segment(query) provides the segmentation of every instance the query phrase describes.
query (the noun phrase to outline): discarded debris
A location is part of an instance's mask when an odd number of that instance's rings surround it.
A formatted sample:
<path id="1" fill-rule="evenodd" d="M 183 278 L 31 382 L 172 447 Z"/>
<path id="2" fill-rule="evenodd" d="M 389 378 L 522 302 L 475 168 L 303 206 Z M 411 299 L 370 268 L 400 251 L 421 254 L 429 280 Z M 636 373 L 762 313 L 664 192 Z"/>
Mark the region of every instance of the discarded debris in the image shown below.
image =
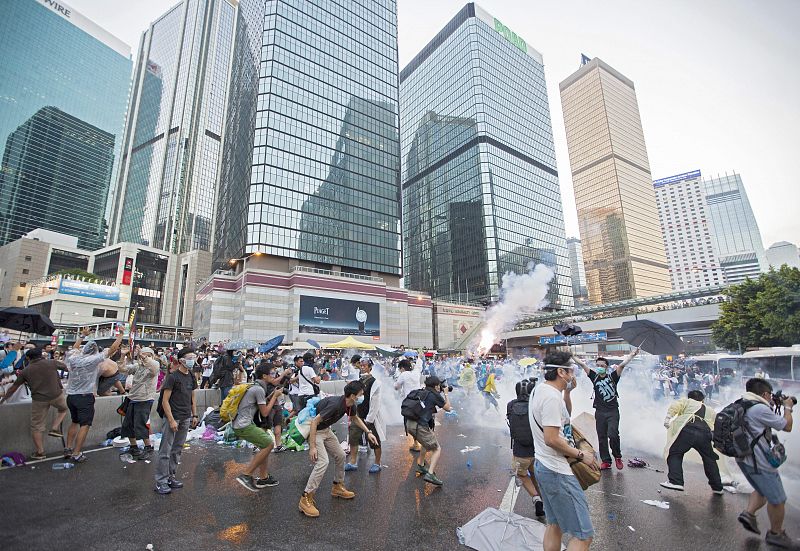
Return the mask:
<path id="1" fill-rule="evenodd" d="M 663 509 L 669 509 L 669 502 L 664 501 L 648 500 L 639 500 L 642 502 L 648 505 L 654 506 Z"/>
<path id="2" fill-rule="evenodd" d="M 149 544 L 147 544 L 146 548 L 148 551 L 152 551 L 154 548 L 153 544 L 151 543 Z"/>
<path id="3" fill-rule="evenodd" d="M 121 462 L 132 464 L 132 463 L 136 463 L 136 461 L 132 456 L 130 453 L 124 453 L 119 456 Z"/>
<path id="4" fill-rule="evenodd" d="M 633 527 L 629 525 L 628 528 L 633 532 L 637 531 L 633 528 Z"/>
<path id="5" fill-rule="evenodd" d="M 480 446 L 468 446 L 461 450 L 460 449 L 461 453 L 468 453 L 480 449 Z"/>

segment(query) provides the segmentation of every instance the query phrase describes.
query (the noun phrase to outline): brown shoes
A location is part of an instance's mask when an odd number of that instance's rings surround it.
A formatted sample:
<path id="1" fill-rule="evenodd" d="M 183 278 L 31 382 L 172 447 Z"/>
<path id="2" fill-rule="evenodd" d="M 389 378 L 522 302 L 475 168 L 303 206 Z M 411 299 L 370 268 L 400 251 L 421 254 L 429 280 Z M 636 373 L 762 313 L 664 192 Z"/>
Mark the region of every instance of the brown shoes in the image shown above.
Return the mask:
<path id="1" fill-rule="evenodd" d="M 333 483 L 332 494 L 333 497 L 338 497 L 344 499 L 352 499 L 355 497 L 355 493 L 351 491 L 347 490 L 343 483 Z"/>
<path id="2" fill-rule="evenodd" d="M 314 493 L 304 493 L 301 498 L 299 504 L 299 510 L 304 514 L 309 517 L 313 517 L 314 518 L 319 517 L 319 510 L 316 508 L 314 500 Z"/>

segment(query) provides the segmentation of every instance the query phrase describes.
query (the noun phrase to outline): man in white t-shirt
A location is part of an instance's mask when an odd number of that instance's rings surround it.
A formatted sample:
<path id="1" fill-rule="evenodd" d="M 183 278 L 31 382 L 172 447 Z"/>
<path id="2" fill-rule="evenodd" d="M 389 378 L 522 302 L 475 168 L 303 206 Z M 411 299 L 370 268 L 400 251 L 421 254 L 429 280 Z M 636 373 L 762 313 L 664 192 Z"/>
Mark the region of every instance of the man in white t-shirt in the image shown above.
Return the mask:
<path id="1" fill-rule="evenodd" d="M 320 384 L 320 377 L 317 376 L 313 366 L 314 357 L 313 353 L 308 352 L 303 356 L 295 356 L 294 361 L 297 372 L 297 376 L 292 378 L 292 382 L 296 382 L 299 388 L 298 407 L 298 412 L 306 407 L 307 401 L 317 394 L 314 390 L 314 385 Z"/>
<path id="2" fill-rule="evenodd" d="M 588 550 L 594 535 L 585 494 L 570 467 L 567 457 L 577 459 L 591 466 L 595 465 L 595 457 L 586 456 L 574 446 L 570 416 L 572 407 L 570 394 L 577 384 L 571 354 L 567 352 L 553 352 L 545 358 L 544 384 L 537 385 L 529 405 L 529 418 L 534 440 L 535 457 L 534 472 L 543 502 L 547 525 L 543 547 L 544 551 L 560 551 L 563 532 L 573 536 L 567 547 L 568 551 Z"/>
<path id="3" fill-rule="evenodd" d="M 401 401 L 413 390 L 421 389 L 423 385 L 420 382 L 419 374 L 416 370 L 412 370 L 412 366 L 408 359 L 403 359 L 399 361 L 398 366 L 401 372 L 395 383 L 394 388 L 400 391 L 401 397 Z M 415 452 L 419 452 L 421 448 L 420 444 L 415 440 L 413 435 L 411 435 L 413 442 L 409 450 Z"/>

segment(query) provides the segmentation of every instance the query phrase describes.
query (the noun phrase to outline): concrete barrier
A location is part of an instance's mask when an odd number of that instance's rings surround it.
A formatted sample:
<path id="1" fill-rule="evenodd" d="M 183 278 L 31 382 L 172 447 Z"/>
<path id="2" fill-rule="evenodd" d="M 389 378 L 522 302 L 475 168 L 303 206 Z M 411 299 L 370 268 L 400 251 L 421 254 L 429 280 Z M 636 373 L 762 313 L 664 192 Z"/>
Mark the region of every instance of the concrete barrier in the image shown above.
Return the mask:
<path id="1" fill-rule="evenodd" d="M 31 402 L 0 405 L 0 455 L 14 450 L 29 456 L 35 450 L 30 434 L 30 420 Z M 116 410 L 122 401 L 122 397 L 113 396 L 109 397 L 96 397 L 94 423 L 88 433 L 84 448 L 89 449 L 98 445 L 104 441 L 108 432 L 121 425 L 122 419 Z M 218 407 L 220 403 L 220 391 L 216 389 L 195 390 L 195 398 L 197 413 L 201 418 L 207 407 Z M 49 455 L 60 453 L 64 445 L 59 438 L 50 437 L 44 434 L 45 452 Z M 156 412 L 155 400 L 151 414 L 151 433 L 160 432 L 161 419 Z M 46 426 L 49 430 L 55 417 L 56 410 L 51 407 Z M 62 431 L 66 438 L 66 432 L 70 424 L 70 417 L 68 413 L 62 425 Z"/>

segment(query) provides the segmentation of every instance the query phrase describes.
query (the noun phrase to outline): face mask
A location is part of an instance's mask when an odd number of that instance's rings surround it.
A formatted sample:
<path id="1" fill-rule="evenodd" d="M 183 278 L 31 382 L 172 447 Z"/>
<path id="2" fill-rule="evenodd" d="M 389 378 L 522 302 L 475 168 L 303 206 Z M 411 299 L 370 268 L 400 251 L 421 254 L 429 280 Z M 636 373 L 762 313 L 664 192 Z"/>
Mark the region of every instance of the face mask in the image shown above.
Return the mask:
<path id="1" fill-rule="evenodd" d="M 358 397 L 356 401 L 356 404 L 359 405 L 363 404 L 364 400 L 364 396 L 362 395 Z"/>
<path id="2" fill-rule="evenodd" d="M 187 368 L 191 368 L 195 366 L 196 360 L 190 359 L 184 361 Z"/>
<path id="3" fill-rule="evenodd" d="M 607 368 L 603 367 L 597 367 L 597 373 L 600 375 L 605 375 L 607 372 Z"/>

